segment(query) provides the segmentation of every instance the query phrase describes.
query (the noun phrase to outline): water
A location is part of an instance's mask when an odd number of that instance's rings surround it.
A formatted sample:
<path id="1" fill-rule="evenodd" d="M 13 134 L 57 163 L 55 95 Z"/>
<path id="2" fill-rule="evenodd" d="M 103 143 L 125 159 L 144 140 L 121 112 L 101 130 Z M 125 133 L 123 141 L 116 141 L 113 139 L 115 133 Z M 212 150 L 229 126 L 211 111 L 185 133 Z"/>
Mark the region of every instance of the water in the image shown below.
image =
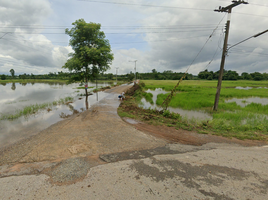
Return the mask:
<path id="1" fill-rule="evenodd" d="M 245 90 L 256 89 L 254 88 L 259 89 L 268 89 L 267 87 L 243 87 L 237 86 L 239 87 L 235 87 L 235 89 Z"/>
<path id="2" fill-rule="evenodd" d="M 224 102 L 229 103 L 234 102 L 238 105 L 242 107 L 246 107 L 248 104 L 255 103 L 263 105 L 268 105 L 268 98 L 252 97 L 248 98 L 240 98 L 242 99 L 235 98 L 229 99 Z"/>
<path id="3" fill-rule="evenodd" d="M 80 84 L 70 84 L 70 85 L 55 83 L 9 83 L 0 85 L 0 118 L 5 115 L 14 114 L 19 110 L 23 109 L 26 106 L 30 106 L 36 104 L 51 103 L 66 97 L 72 97 L 75 99 L 71 102 L 67 102 L 66 104 L 53 106 L 52 104 L 48 108 L 40 110 L 36 113 L 29 116 L 22 116 L 14 120 L 0 120 L 0 148 L 4 146 L 9 145 L 23 138 L 33 135 L 59 121 L 79 112 L 85 111 L 87 107 L 86 105 L 84 96 L 78 96 L 78 94 L 85 94 L 85 89 L 76 89 Z M 88 97 L 88 108 L 108 95 L 107 93 L 99 92 Z M 98 83 L 98 87 L 103 87 L 108 86 L 112 83 Z M 95 87 L 95 83 L 89 83 L 89 87 Z M 95 88 L 87 90 L 91 91 Z"/>
<path id="4" fill-rule="evenodd" d="M 184 117 L 188 119 L 201 120 L 211 120 L 212 118 L 212 116 L 206 113 L 201 111 L 189 110 L 184 110 L 184 109 L 168 107 L 167 109 L 171 112 L 177 113 Z M 157 95 L 160 94 L 164 94 L 169 93 L 161 89 L 151 90 L 150 89 L 145 92 L 150 93 L 154 94 L 153 95 L 153 99 L 152 97 L 154 103 L 153 105 L 148 102 L 147 102 L 145 98 L 142 98 L 141 103 L 139 106 L 146 109 L 150 109 L 148 108 L 154 109 L 161 110 L 162 108 L 156 105 Z"/>

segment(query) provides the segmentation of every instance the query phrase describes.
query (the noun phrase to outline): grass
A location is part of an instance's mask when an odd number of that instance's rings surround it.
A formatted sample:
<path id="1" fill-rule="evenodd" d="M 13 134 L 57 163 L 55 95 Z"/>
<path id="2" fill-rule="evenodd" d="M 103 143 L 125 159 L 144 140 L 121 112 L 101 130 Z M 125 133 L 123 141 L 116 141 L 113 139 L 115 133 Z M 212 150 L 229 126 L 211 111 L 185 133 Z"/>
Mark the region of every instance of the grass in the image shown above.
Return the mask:
<path id="1" fill-rule="evenodd" d="M 69 101 L 73 101 L 73 98 L 71 97 L 65 97 L 67 98 L 63 98 L 57 101 L 49 102 L 51 103 L 36 104 L 24 107 L 23 109 L 19 110 L 17 110 L 15 114 L 11 114 L 3 115 L 0 117 L 0 120 L 13 120 L 18 118 L 22 116 L 26 116 L 26 117 L 32 114 L 34 114 L 38 113 L 39 110 L 48 109 L 46 108 L 51 108 L 53 106 L 60 105 L 64 104 Z"/>
<path id="2" fill-rule="evenodd" d="M 85 89 L 84 85 L 83 87 L 77 87 L 74 89 Z M 95 88 L 92 86 L 90 87 L 88 87 L 88 89 Z"/>
<path id="3" fill-rule="evenodd" d="M 18 83 L 33 83 L 31 82 L 38 83 L 67 83 L 68 81 L 69 80 L 53 79 L 10 79 L 6 80 L 0 80 L 0 84 L 3 83 L 15 83 L 13 82 Z"/>
<path id="4" fill-rule="evenodd" d="M 169 106 L 176 108 L 181 108 L 187 110 L 202 110 L 212 115 L 214 119 L 207 121 L 188 120 L 184 118 L 179 118 L 173 123 L 166 121 L 165 125 L 190 130 L 195 130 L 204 134 L 213 134 L 228 137 L 234 137 L 239 139 L 268 140 L 268 105 L 263 105 L 255 103 L 251 103 L 242 108 L 234 102 L 226 103 L 225 100 L 231 98 L 262 97 L 268 98 L 268 89 L 262 88 L 268 86 L 268 81 L 223 81 L 218 110 L 217 112 L 212 110 L 215 98 L 217 81 L 183 81 L 178 88 L 176 94 L 172 99 Z M 160 88 L 167 91 L 171 90 L 177 83 L 177 81 L 146 81 L 143 90 L 138 90 L 136 92 L 132 104 L 137 105 L 141 98 L 145 97 L 144 90 Z M 161 105 L 168 95 L 169 94 L 158 94 L 156 105 Z M 239 86 L 242 87 L 253 87 L 249 90 L 244 90 L 234 89 Z M 164 118 L 168 117 L 167 115 L 161 114 Z M 138 116 L 142 119 L 146 119 L 146 117 Z M 148 111 L 143 111 L 140 113 L 145 113 Z M 150 92 L 147 97 L 150 98 Z M 156 119 L 158 123 L 162 122 Z M 154 120 L 154 118 L 150 118 L 150 120 Z M 165 122 L 165 119 L 161 120 Z"/>

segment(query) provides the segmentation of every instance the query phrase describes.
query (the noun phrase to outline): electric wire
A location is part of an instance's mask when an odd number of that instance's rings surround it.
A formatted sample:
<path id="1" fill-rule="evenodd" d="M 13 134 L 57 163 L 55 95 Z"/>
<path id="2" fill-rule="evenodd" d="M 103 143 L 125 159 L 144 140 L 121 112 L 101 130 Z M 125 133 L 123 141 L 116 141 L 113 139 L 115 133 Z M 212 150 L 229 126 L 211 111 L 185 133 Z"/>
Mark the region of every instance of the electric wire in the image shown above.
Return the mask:
<path id="1" fill-rule="evenodd" d="M 208 11 L 212 11 L 211 9 L 199 8 L 191 8 L 183 7 L 171 6 L 167 6 L 153 5 L 137 4 L 133 3 L 129 3 L 113 2 L 102 1 L 90 0 L 77 0 L 79 1 L 92 2 L 96 3 L 111 4 L 123 5 L 130 6 L 134 6 L 151 7 L 163 8 L 172 9 L 180 9 L 191 10 Z"/>

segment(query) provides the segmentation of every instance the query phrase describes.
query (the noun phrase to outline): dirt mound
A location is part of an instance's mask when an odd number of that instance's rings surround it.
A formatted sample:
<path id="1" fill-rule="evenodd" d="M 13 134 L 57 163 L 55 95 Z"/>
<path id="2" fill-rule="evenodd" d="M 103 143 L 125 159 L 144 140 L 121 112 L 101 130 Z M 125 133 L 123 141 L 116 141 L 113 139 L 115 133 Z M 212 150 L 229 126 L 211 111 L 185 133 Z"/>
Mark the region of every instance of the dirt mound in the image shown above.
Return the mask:
<path id="1" fill-rule="evenodd" d="M 139 90 L 141 88 L 139 84 L 134 84 L 134 86 L 127 90 L 126 95 L 133 96 L 135 94 L 136 90 Z"/>

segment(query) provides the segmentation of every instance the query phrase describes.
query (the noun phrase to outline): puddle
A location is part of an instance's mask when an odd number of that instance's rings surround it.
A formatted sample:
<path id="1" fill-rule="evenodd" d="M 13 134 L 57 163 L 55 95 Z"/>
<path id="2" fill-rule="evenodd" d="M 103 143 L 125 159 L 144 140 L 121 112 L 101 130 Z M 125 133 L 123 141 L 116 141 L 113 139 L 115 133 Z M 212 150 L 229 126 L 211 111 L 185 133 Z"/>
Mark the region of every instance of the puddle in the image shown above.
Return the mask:
<path id="1" fill-rule="evenodd" d="M 175 108 L 170 107 L 166 108 L 171 112 L 177 113 L 184 117 L 188 119 L 205 120 L 211 120 L 212 118 L 212 116 L 206 113 L 201 111 L 185 110 L 179 108 Z M 139 106 L 143 108 L 147 109 L 151 108 L 152 109 L 162 110 L 163 109 L 155 104 L 155 103 L 157 99 L 157 95 L 160 94 L 164 94 L 169 93 L 161 89 L 158 89 L 154 90 L 148 90 L 145 92 L 149 93 L 152 93 L 153 95 L 153 99 L 154 105 L 151 104 L 144 99 L 146 98 L 142 98 L 141 103 Z"/>
<path id="2" fill-rule="evenodd" d="M 234 98 L 226 100 L 224 101 L 227 103 L 235 102 L 238 105 L 242 107 L 246 107 L 248 105 L 252 103 L 255 103 L 263 105 L 268 105 L 268 98 L 252 97 L 248 98 L 241 98 L 243 99 Z"/>
<path id="3" fill-rule="evenodd" d="M 243 87 L 237 86 L 239 87 L 235 87 L 235 89 L 245 90 L 256 89 L 268 89 L 267 87 Z"/>
<path id="4" fill-rule="evenodd" d="M 131 124 L 138 124 L 140 123 L 134 120 L 135 119 L 128 118 L 124 118 L 125 121 Z"/>
<path id="5" fill-rule="evenodd" d="M 26 106 L 45 103 L 50 103 L 66 97 L 73 97 L 74 100 L 61 105 L 52 105 L 45 109 L 41 110 L 34 114 L 27 116 L 22 116 L 13 120 L 0 120 L 0 148 L 8 145 L 35 134 L 44 129 L 72 115 L 85 110 L 94 104 L 100 101 L 110 94 L 103 92 L 94 93 L 88 97 L 88 107 L 85 102 L 85 97 L 76 96 L 81 93 L 84 93 L 84 89 L 76 89 L 80 84 L 70 84 L 70 85 L 54 83 L 25 83 L 21 84 L 17 83 L 8 83 L 0 86 L 0 116 L 10 114 L 15 114 L 17 110 L 21 110 Z M 98 83 L 98 88 L 101 87 L 109 86 L 109 83 Z M 95 86 L 95 83 L 89 83 L 89 86 Z M 93 88 L 88 91 L 94 90 Z"/>
<path id="6" fill-rule="evenodd" d="M 235 89 L 246 90 L 253 89 L 253 87 L 235 87 Z"/>

